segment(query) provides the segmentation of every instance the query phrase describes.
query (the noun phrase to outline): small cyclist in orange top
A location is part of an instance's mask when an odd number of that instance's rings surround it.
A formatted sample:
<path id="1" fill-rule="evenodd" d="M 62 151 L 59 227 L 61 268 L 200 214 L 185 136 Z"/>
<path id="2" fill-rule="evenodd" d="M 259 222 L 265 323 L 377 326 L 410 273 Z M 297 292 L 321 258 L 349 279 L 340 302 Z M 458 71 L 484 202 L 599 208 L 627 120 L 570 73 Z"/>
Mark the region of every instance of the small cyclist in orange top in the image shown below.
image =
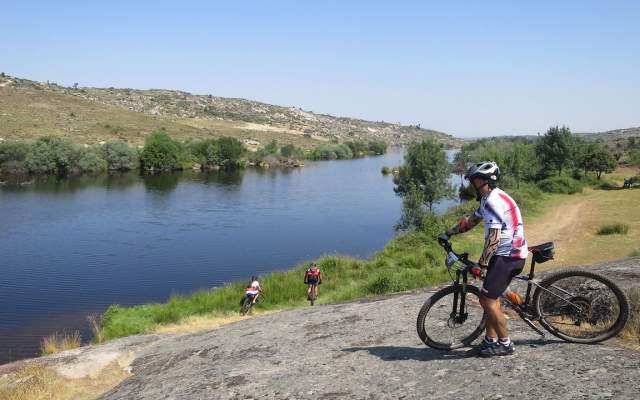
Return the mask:
<path id="1" fill-rule="evenodd" d="M 304 278 L 304 283 L 308 285 L 308 299 L 311 298 L 311 294 L 313 293 L 317 299 L 318 293 L 318 286 L 322 281 L 322 274 L 320 270 L 317 266 L 315 262 L 312 262 L 309 268 L 306 270 Z"/>

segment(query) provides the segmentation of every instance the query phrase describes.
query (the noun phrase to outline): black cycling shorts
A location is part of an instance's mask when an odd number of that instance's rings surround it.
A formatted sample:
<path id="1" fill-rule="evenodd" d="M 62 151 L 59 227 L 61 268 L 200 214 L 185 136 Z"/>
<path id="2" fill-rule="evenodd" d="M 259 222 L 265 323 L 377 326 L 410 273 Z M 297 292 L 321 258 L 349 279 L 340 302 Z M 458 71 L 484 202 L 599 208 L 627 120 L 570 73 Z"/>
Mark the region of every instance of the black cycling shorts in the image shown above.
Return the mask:
<path id="1" fill-rule="evenodd" d="M 488 270 L 481 289 L 481 294 L 488 298 L 497 299 L 507 288 L 513 278 L 523 271 L 526 259 L 515 258 L 502 256 L 493 256 L 490 261 L 488 268 Z"/>
<path id="2" fill-rule="evenodd" d="M 308 277 L 308 284 L 311 285 L 317 285 L 319 280 L 318 278 Z"/>

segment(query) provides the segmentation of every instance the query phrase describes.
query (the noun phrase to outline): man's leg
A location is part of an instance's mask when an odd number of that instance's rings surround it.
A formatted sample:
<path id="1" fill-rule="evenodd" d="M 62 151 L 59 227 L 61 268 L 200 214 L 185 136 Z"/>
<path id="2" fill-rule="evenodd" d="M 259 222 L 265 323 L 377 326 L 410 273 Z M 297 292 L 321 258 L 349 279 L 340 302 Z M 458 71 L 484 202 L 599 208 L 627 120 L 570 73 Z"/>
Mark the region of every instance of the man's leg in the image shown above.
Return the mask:
<path id="1" fill-rule="evenodd" d="M 487 321 L 486 336 L 493 338 L 508 338 L 508 332 L 507 321 L 501 309 L 500 299 L 493 299 L 483 296 L 480 297 L 480 302 L 487 315 Z"/>

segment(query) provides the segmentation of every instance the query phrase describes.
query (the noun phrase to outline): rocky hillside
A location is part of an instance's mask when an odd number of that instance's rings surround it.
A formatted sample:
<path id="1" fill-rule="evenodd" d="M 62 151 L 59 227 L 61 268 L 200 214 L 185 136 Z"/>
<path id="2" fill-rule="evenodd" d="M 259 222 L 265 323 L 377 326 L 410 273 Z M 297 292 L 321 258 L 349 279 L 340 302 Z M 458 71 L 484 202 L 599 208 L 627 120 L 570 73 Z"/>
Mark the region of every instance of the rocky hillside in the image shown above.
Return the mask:
<path id="1" fill-rule="evenodd" d="M 37 82 L 5 75 L 0 77 L 0 137 L 5 139 L 30 138 L 40 135 L 55 133 L 66 134 L 85 142 L 116 137 L 125 138 L 133 142 L 141 142 L 144 134 L 150 130 L 163 128 L 180 138 L 230 135 L 244 139 L 269 140 L 274 138 L 284 142 L 291 142 L 308 147 L 315 144 L 332 140 L 343 141 L 356 139 L 385 141 L 390 144 L 402 144 L 429 136 L 435 137 L 438 141 L 456 147 L 461 141 L 447 134 L 414 126 L 407 126 L 380 121 L 375 122 L 313 113 L 296 107 L 277 106 L 244 99 L 226 98 L 209 95 L 197 95 L 175 90 L 147 90 L 81 87 L 65 87 L 49 82 Z"/>
<path id="2" fill-rule="evenodd" d="M 612 130 L 603 132 L 587 133 L 580 133 L 578 134 L 591 139 L 615 140 L 620 139 L 625 139 L 631 137 L 640 137 L 640 127 L 636 127 L 632 128 L 629 128 Z"/>

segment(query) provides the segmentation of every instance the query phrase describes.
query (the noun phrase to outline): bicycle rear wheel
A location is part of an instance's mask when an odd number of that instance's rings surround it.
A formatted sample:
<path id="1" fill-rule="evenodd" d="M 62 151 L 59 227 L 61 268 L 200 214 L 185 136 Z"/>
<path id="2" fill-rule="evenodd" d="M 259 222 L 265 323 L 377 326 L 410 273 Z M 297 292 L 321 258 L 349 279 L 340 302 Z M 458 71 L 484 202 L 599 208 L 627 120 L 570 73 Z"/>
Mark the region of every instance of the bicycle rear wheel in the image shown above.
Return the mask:
<path id="1" fill-rule="evenodd" d="M 430 347 L 442 350 L 451 350 L 470 345 L 484 330 L 486 318 L 479 301 L 480 291 L 476 286 L 468 285 L 465 300 L 465 308 L 461 314 L 460 309 L 460 301 L 462 297 L 462 286 L 456 286 L 452 285 L 439 290 L 426 301 L 420 310 L 417 320 L 417 331 L 421 340 Z M 454 311 L 454 298 L 457 294 L 457 305 Z"/>
<path id="2" fill-rule="evenodd" d="M 252 305 L 252 300 L 251 298 L 247 296 L 244 301 L 241 307 L 240 311 L 240 315 L 244 315 L 247 314 L 250 309 Z"/>
<path id="3" fill-rule="evenodd" d="M 629 317 L 629 301 L 618 285 L 602 275 L 589 271 L 572 269 L 558 272 L 543 279 L 534 294 L 533 301 L 534 306 L 540 318 L 541 325 L 555 336 L 568 341 L 580 343 L 596 343 L 613 337 L 623 329 Z"/>

